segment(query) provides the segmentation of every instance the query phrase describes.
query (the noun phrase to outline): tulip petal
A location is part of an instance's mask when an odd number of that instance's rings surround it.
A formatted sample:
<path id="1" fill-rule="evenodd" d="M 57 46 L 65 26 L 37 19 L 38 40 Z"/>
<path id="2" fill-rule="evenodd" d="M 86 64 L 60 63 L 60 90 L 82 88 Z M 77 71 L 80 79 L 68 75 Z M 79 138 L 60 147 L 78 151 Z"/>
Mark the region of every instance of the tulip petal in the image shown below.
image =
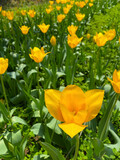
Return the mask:
<path id="1" fill-rule="evenodd" d="M 115 83 L 115 82 L 108 78 L 107 78 L 111 83 L 115 92 L 118 93 L 120 93 L 120 82 Z"/>
<path id="2" fill-rule="evenodd" d="M 82 125 L 85 121 L 87 114 L 87 110 L 82 110 L 78 112 L 77 113 L 74 117 L 74 123 L 79 124 L 77 125 Z"/>
<path id="3" fill-rule="evenodd" d="M 60 104 L 59 106 L 61 92 L 57 90 L 49 89 L 47 90 L 45 90 L 45 103 L 48 109 L 48 110 L 52 116 L 56 119 L 60 121 L 64 121 L 62 114 L 61 115 Z"/>
<path id="4" fill-rule="evenodd" d="M 104 91 L 103 90 L 95 89 L 94 90 L 90 90 L 85 93 L 87 101 L 88 108 L 88 112 L 85 122 L 87 122 L 91 120 L 96 117 L 98 113 L 100 110 L 103 100 L 104 95 Z"/>
<path id="5" fill-rule="evenodd" d="M 84 93 L 78 86 L 74 85 L 69 85 L 62 91 L 61 96 L 60 100 L 61 98 L 60 104 L 61 112 L 64 107 L 66 108 L 71 112 L 78 112 L 80 110 L 84 110 L 86 108 L 86 104 L 85 99 L 86 97 Z"/>
<path id="6" fill-rule="evenodd" d="M 58 124 L 61 129 L 72 138 L 86 127 L 88 126 L 82 125 L 78 125 L 74 123 L 61 123 L 63 124 Z"/>
<path id="7" fill-rule="evenodd" d="M 114 82 L 118 82 L 117 70 L 115 68 L 115 70 L 113 74 L 113 80 Z"/>

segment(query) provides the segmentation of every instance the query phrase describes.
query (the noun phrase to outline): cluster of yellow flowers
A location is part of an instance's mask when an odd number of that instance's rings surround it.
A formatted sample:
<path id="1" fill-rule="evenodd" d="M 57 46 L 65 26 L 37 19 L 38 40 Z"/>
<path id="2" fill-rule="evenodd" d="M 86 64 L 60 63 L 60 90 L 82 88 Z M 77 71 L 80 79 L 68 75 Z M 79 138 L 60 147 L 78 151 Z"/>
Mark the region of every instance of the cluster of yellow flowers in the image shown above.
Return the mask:
<path id="1" fill-rule="evenodd" d="M 100 32 L 101 33 L 96 33 L 96 34 L 93 38 L 97 45 L 98 46 L 100 47 L 105 45 L 107 41 L 109 41 L 113 40 L 116 35 L 116 33 L 115 29 L 110 29 L 112 30 L 105 31 L 104 30 L 105 34 L 103 34 Z"/>

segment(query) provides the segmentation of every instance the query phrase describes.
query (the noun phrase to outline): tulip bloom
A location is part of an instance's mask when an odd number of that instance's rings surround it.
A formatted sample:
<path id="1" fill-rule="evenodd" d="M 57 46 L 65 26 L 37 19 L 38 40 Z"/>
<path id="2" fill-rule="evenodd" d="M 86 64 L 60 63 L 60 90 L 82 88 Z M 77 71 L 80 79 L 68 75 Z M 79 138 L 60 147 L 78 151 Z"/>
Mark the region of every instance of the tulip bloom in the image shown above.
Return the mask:
<path id="1" fill-rule="evenodd" d="M 97 45 L 98 46 L 100 47 L 105 45 L 108 40 L 106 35 L 104 35 L 101 33 L 96 33 L 96 37 L 95 35 L 93 38 Z"/>
<path id="2" fill-rule="evenodd" d="M 35 15 L 37 13 L 33 10 L 29 10 L 28 14 L 32 19 Z"/>
<path id="3" fill-rule="evenodd" d="M 109 41 L 113 40 L 116 35 L 116 33 L 115 29 L 110 29 L 112 30 L 105 31 L 105 34 L 107 38 Z"/>
<path id="4" fill-rule="evenodd" d="M 71 35 L 75 34 L 78 28 L 78 26 L 70 25 L 72 26 L 69 26 L 67 27 L 68 31 Z"/>
<path id="5" fill-rule="evenodd" d="M 85 16 L 85 14 L 84 14 L 79 13 L 75 14 L 78 21 L 81 21 Z"/>
<path id="6" fill-rule="evenodd" d="M 80 8 L 82 8 L 87 4 L 83 1 L 80 1 L 79 4 Z"/>
<path id="7" fill-rule="evenodd" d="M 21 13 L 24 17 L 26 15 L 27 11 L 25 10 L 21 10 Z"/>
<path id="8" fill-rule="evenodd" d="M 56 9 L 59 11 L 61 8 L 61 6 L 56 6 Z"/>
<path id="9" fill-rule="evenodd" d="M 90 34 L 88 33 L 87 35 L 87 39 L 90 39 Z"/>
<path id="10" fill-rule="evenodd" d="M 78 38 L 76 34 L 72 35 L 70 36 L 69 34 L 68 36 L 68 45 L 72 48 L 74 48 L 82 41 L 83 37 L 79 38 Z"/>
<path id="11" fill-rule="evenodd" d="M 70 9 L 66 7 L 64 7 L 63 10 L 64 14 L 67 14 L 68 13 Z"/>
<path id="12" fill-rule="evenodd" d="M 7 13 L 6 11 L 6 15 L 9 20 L 13 20 L 14 16 L 14 13 L 12 11 L 8 11 Z"/>
<path id="13" fill-rule="evenodd" d="M 56 37 L 54 36 L 52 36 L 50 40 L 50 42 L 52 45 L 53 46 L 57 45 L 56 44 Z"/>
<path id="14" fill-rule="evenodd" d="M 6 11 L 4 10 L 2 10 L 2 14 L 5 18 L 6 14 Z"/>
<path id="15" fill-rule="evenodd" d="M 46 33 L 48 30 L 50 26 L 51 25 L 45 25 L 45 23 L 40 24 L 42 25 L 38 25 L 39 29 L 44 33 Z"/>
<path id="16" fill-rule="evenodd" d="M 115 70 L 113 74 L 113 80 L 112 80 L 108 78 L 107 78 L 111 83 L 115 92 L 118 93 L 120 93 L 120 69 L 118 72 L 115 68 Z"/>
<path id="17" fill-rule="evenodd" d="M 28 27 L 24 25 L 25 26 L 20 27 L 21 32 L 26 35 L 28 32 L 30 28 L 31 27 Z"/>
<path id="18" fill-rule="evenodd" d="M 60 24 L 62 21 L 65 17 L 65 15 L 63 14 L 61 14 L 57 16 L 57 20 Z"/>
<path id="19" fill-rule="evenodd" d="M 8 59 L 2 58 L 0 58 L 0 75 L 5 73 L 8 67 Z"/>
<path id="20" fill-rule="evenodd" d="M 43 46 L 42 48 L 41 46 L 41 49 L 40 49 L 36 47 L 35 46 L 32 50 L 31 48 L 31 54 L 29 54 L 30 58 L 32 59 L 37 63 L 38 63 L 42 62 L 45 56 L 49 53 L 51 52 L 49 52 L 45 53 L 44 50 Z"/>
<path id="21" fill-rule="evenodd" d="M 93 3 L 89 3 L 89 6 L 92 7 L 93 5 Z"/>
<path id="22" fill-rule="evenodd" d="M 48 109 L 48 110 L 53 117 L 58 120 L 63 122 L 65 123 L 59 124 L 59 127 L 72 138 L 86 127 L 87 127 L 84 123 L 89 121 L 96 117 L 100 110 L 102 104 L 104 93 L 104 91 L 103 90 L 95 89 L 88 91 L 85 94 L 78 86 L 74 85 L 69 85 L 61 92 L 57 90 L 51 89 L 45 90 L 45 103 Z"/>
<path id="23" fill-rule="evenodd" d="M 2 6 L 0 6 L 0 13 L 2 10 Z"/>

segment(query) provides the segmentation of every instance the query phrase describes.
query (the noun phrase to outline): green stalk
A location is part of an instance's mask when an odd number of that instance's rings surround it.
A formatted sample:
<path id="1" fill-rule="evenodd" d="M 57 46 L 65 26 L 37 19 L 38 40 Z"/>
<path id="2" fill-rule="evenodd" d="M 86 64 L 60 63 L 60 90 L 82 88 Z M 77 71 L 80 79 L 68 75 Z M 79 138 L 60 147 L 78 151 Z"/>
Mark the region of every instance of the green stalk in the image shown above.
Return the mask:
<path id="1" fill-rule="evenodd" d="M 10 111 L 8 102 L 5 89 L 3 79 L 1 74 L 0 79 L 1 77 L 1 81 L 3 92 L 5 98 L 6 104 L 8 111 L 9 112 Z"/>
<path id="2" fill-rule="evenodd" d="M 77 160 L 77 157 L 79 149 L 79 134 L 77 134 L 75 138 L 76 138 L 76 144 L 75 153 L 73 159 L 73 160 Z"/>

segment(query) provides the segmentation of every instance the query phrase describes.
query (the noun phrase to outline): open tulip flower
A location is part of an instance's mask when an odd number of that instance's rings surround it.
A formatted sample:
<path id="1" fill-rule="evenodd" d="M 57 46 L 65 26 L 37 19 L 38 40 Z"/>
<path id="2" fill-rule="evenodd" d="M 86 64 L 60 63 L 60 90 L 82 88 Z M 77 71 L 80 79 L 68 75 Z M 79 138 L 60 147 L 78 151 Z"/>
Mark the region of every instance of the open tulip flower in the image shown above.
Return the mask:
<path id="1" fill-rule="evenodd" d="M 51 52 L 49 52 L 45 53 L 44 50 L 44 49 L 42 46 L 40 50 L 38 47 L 33 47 L 35 48 L 31 49 L 31 54 L 29 54 L 30 58 L 32 59 L 37 63 L 38 63 L 42 62 L 45 56 L 49 53 Z"/>
<path id="2" fill-rule="evenodd" d="M 74 35 L 76 32 L 78 28 L 78 26 L 70 25 L 72 26 L 69 26 L 67 27 L 68 31 L 71 35 Z"/>
<path id="3" fill-rule="evenodd" d="M 112 80 L 108 78 L 107 78 L 111 83 L 115 92 L 118 93 L 120 93 L 120 69 L 118 72 L 115 68 L 115 70 L 113 74 L 113 80 Z"/>
<path id="4" fill-rule="evenodd" d="M 68 33 L 68 38 L 67 39 L 68 45 L 72 48 L 74 48 L 82 41 L 83 37 L 79 38 L 78 38 L 76 34 L 71 35 L 71 37 Z"/>
<path id="5" fill-rule="evenodd" d="M 105 34 L 108 40 L 110 41 L 114 39 L 116 35 L 116 33 L 115 29 L 110 29 L 112 30 L 105 31 Z"/>
<path id="6" fill-rule="evenodd" d="M 13 20 L 14 16 L 14 13 L 12 11 L 8 11 L 7 13 L 6 11 L 6 15 L 9 20 Z"/>
<path id="7" fill-rule="evenodd" d="M 69 85 L 61 92 L 57 90 L 51 89 L 49 89 L 45 90 L 45 103 L 51 115 L 56 119 L 63 122 L 64 123 L 59 124 L 59 127 L 72 138 L 86 127 L 88 126 L 83 123 L 85 123 L 95 118 L 100 110 L 103 101 L 104 91 L 102 90 L 96 89 L 90 90 L 85 93 L 77 86 L 75 85 Z"/>
<path id="8" fill-rule="evenodd" d="M 96 33 L 96 34 L 93 38 L 97 45 L 98 46 L 100 47 L 105 45 L 108 40 L 106 35 L 105 35 L 101 33 Z"/>
<path id="9" fill-rule="evenodd" d="M 8 59 L 2 58 L 0 58 L 0 75 L 5 73 L 8 67 Z"/>
<path id="10" fill-rule="evenodd" d="M 28 27 L 24 25 L 25 26 L 21 26 L 20 29 L 22 33 L 26 35 L 28 32 L 30 28 L 31 27 Z"/>
<path id="11" fill-rule="evenodd" d="M 43 23 L 39 25 L 38 24 L 39 29 L 44 33 L 46 33 L 48 30 L 50 26 L 51 25 L 45 25 L 47 24 Z"/>

